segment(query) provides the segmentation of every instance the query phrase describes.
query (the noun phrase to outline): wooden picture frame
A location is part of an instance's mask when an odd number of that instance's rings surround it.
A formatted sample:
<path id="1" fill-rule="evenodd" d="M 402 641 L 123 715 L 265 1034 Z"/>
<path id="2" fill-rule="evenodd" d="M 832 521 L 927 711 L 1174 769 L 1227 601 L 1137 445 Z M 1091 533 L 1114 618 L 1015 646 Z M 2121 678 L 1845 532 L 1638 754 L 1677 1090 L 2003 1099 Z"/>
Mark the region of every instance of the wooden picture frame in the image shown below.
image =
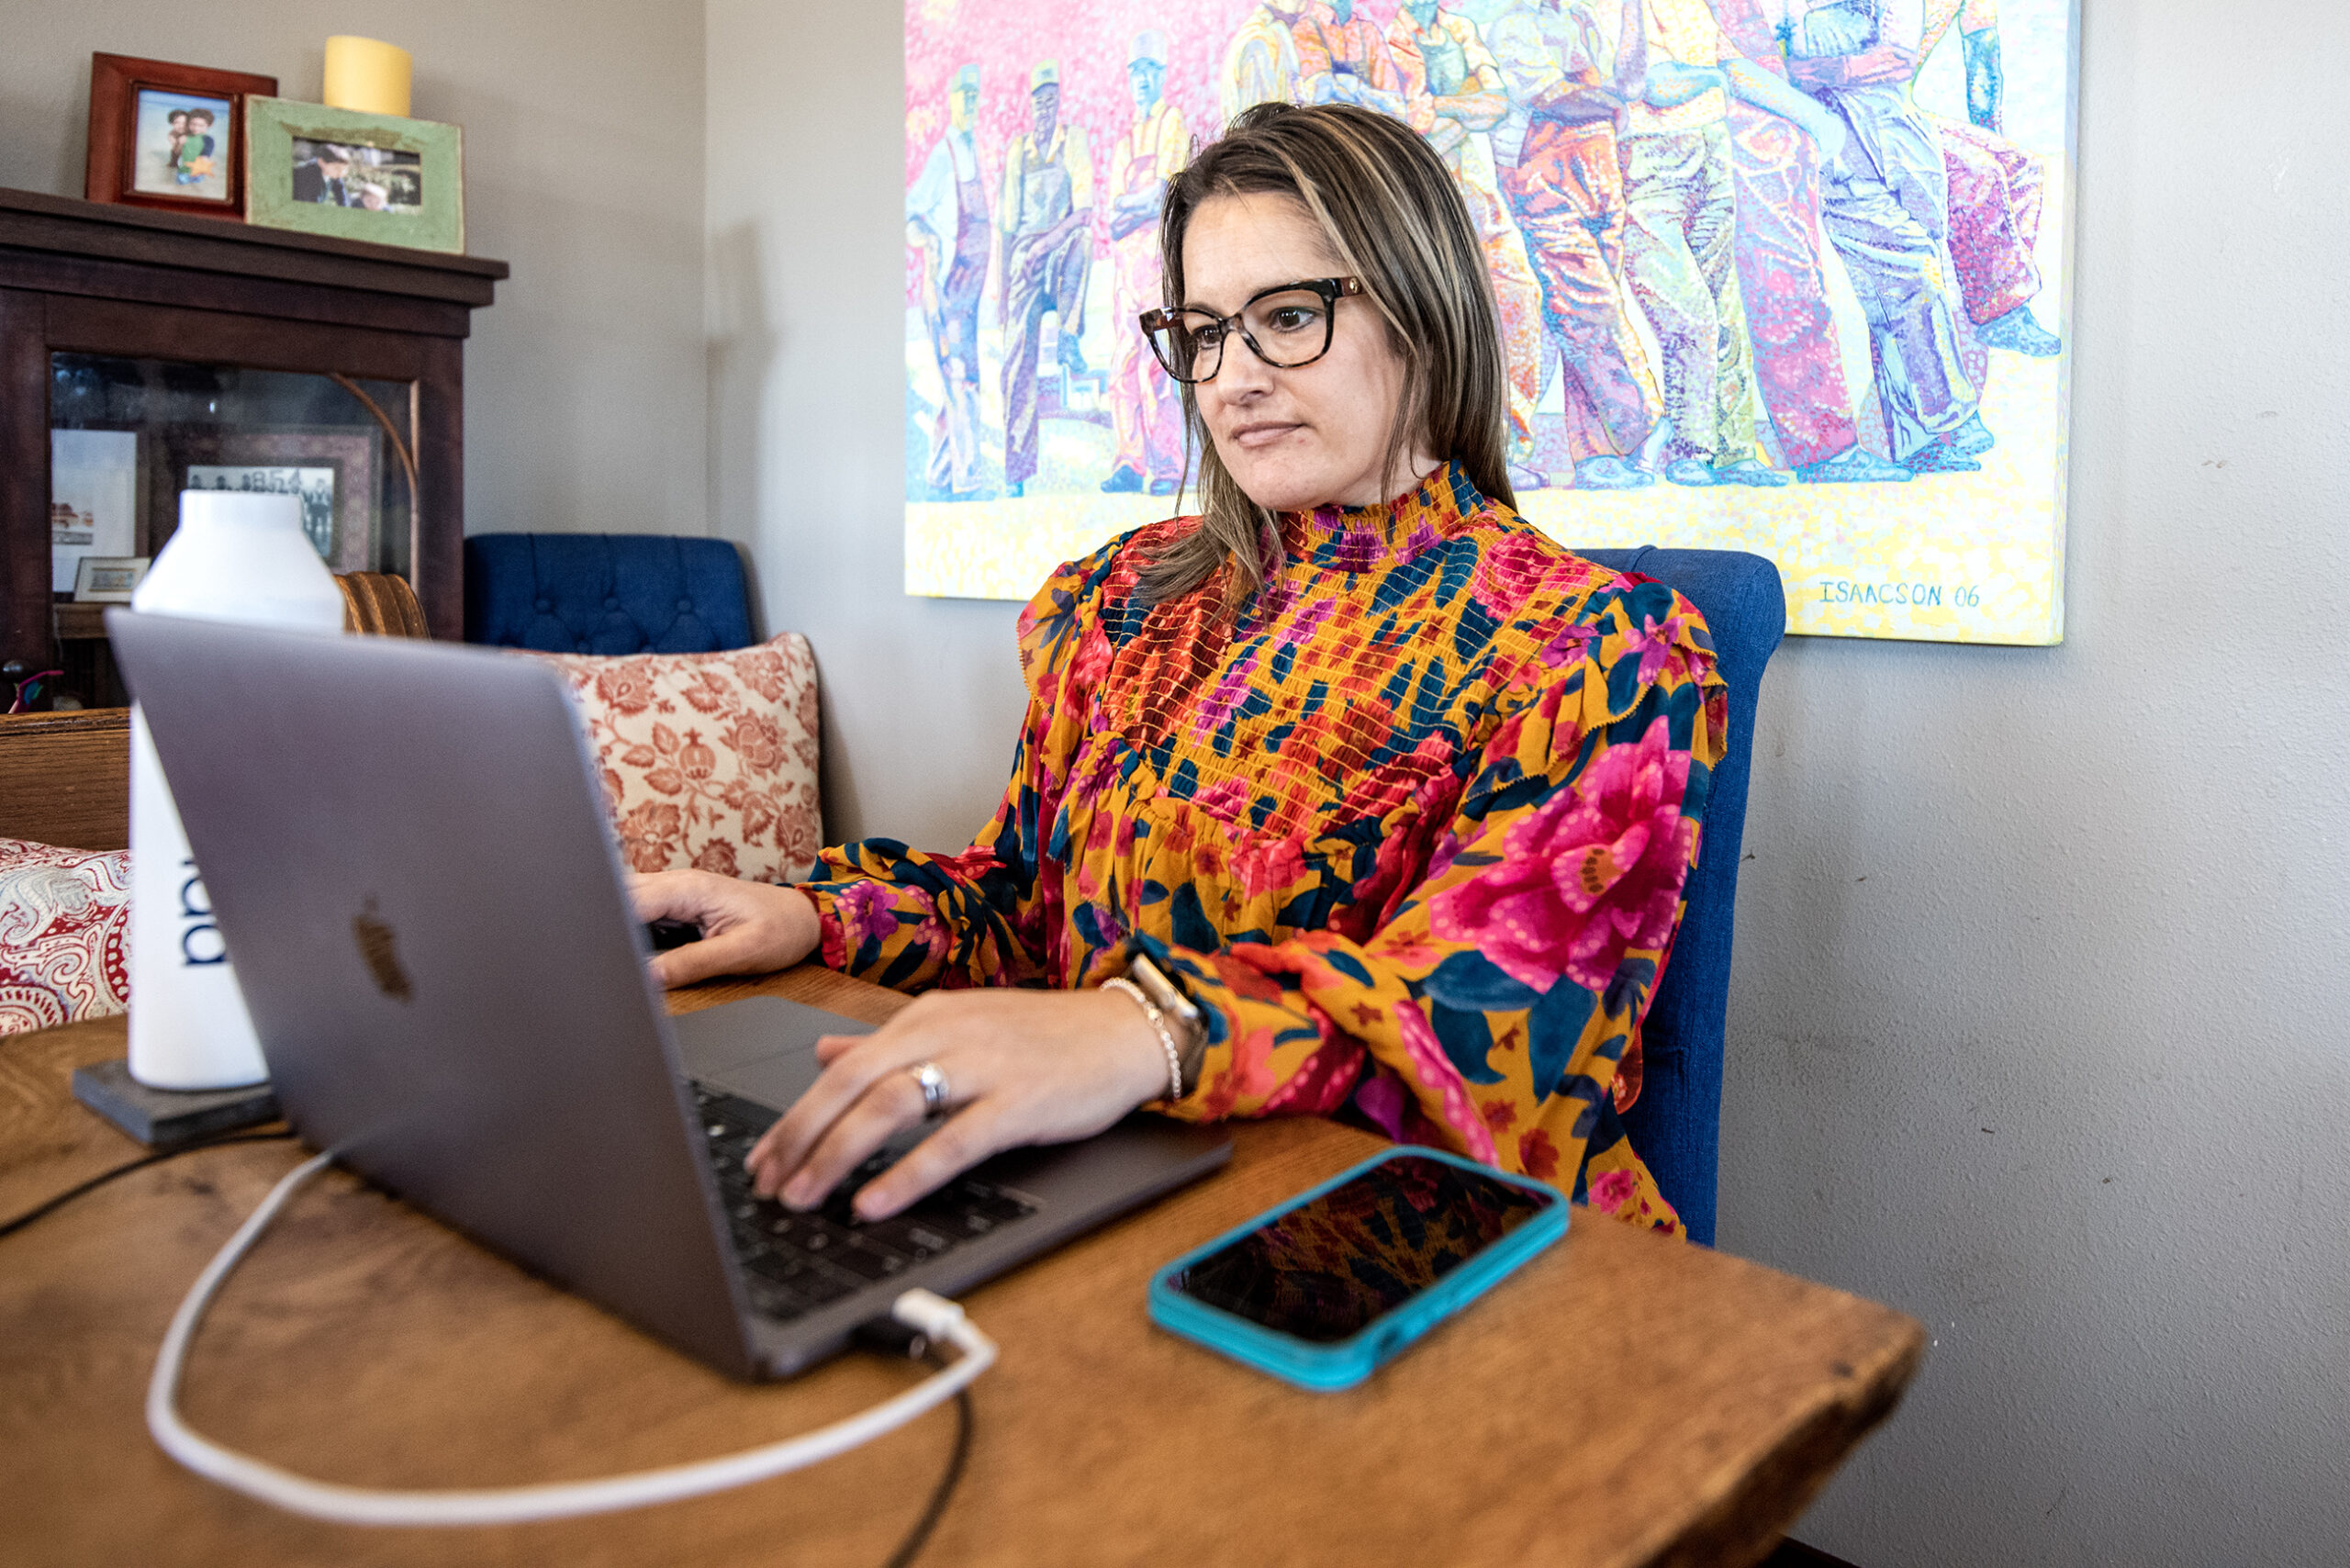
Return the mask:
<path id="1" fill-rule="evenodd" d="M 252 225 L 344 239 L 454 253 L 464 252 L 462 135 L 460 127 L 264 96 L 250 102 L 245 130 L 246 216 Z"/>
<path id="2" fill-rule="evenodd" d="M 161 502 L 150 508 L 149 547 L 155 550 L 175 530 L 179 493 L 188 488 L 246 488 L 241 474 L 222 475 L 219 470 L 333 470 L 331 542 L 319 553 L 331 572 L 376 570 L 381 519 L 379 507 L 383 468 L 380 431 L 362 426 L 330 426 L 229 429 L 212 426 L 172 426 L 152 445 L 154 467 L 149 489 Z M 306 530 L 315 545 L 319 543 L 313 510 L 306 505 Z M 196 470 L 211 470 L 199 478 Z"/>
<path id="3" fill-rule="evenodd" d="M 85 184 L 86 200 L 198 214 L 236 221 L 244 221 L 246 101 L 252 97 L 274 97 L 276 78 L 104 53 L 93 53 Z M 189 151 L 185 137 L 169 129 L 175 105 L 183 113 L 210 115 L 212 124 L 201 134 L 214 145 Z"/>

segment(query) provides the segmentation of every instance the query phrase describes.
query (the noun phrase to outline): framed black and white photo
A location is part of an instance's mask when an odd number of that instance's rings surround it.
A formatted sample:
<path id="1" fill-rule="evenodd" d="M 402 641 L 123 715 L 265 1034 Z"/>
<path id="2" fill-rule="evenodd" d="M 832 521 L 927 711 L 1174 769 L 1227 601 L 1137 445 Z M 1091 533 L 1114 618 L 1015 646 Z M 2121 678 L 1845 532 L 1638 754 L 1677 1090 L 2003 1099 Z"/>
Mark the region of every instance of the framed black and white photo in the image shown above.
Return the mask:
<path id="1" fill-rule="evenodd" d="M 300 501 L 303 530 L 324 561 L 333 562 L 336 553 L 336 521 L 339 473 L 334 465 L 301 466 L 192 465 L 187 472 L 185 489 L 295 495 Z"/>
<path id="2" fill-rule="evenodd" d="M 169 432 L 157 482 L 163 487 L 173 515 L 157 519 L 158 537 L 167 536 L 182 490 L 239 490 L 295 495 L 301 499 L 305 532 L 331 572 L 377 570 L 381 437 L 373 430 L 336 427 L 222 431 L 205 427 L 176 427 Z"/>

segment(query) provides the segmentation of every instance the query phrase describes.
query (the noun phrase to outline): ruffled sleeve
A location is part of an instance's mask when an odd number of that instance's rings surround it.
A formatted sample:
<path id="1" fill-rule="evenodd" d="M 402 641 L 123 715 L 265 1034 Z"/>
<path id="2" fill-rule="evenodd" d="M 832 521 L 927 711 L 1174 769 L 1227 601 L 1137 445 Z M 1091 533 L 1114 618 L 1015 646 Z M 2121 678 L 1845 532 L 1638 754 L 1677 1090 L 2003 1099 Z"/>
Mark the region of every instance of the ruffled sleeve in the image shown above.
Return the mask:
<path id="1" fill-rule="evenodd" d="M 826 849 L 820 855 L 815 879 L 800 885 L 815 902 L 822 934 L 818 956 L 829 967 L 898 990 L 1038 983 L 1046 974 L 1046 950 L 1061 915 L 1058 884 L 1039 878 L 1040 831 L 1054 823 L 1082 733 L 1091 689 L 1108 664 L 1108 649 L 1099 616 L 1100 601 L 1129 534 L 1058 569 L 1024 610 L 1017 623 L 1020 656 L 1029 696 L 1006 790 L 996 813 L 966 851 L 949 856 L 913 850 L 897 840 L 875 838 Z"/>

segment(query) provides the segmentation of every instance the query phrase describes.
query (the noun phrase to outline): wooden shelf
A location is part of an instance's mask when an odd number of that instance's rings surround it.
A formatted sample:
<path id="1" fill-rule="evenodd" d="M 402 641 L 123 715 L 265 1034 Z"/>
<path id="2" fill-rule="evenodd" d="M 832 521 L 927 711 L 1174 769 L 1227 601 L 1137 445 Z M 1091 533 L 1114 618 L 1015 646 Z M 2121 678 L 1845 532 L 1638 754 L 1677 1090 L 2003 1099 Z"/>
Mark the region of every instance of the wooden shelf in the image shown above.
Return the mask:
<path id="1" fill-rule="evenodd" d="M 509 276 L 510 267 L 502 261 L 308 235 L 217 218 L 99 203 L 0 186 L 0 220 L 8 250 L 172 266 L 174 271 L 190 271 L 416 295 L 479 308 L 491 303 L 494 284 Z"/>
<path id="2" fill-rule="evenodd" d="M 57 602 L 53 609 L 57 637 L 62 641 L 104 639 L 106 635 L 103 620 L 106 603 Z"/>

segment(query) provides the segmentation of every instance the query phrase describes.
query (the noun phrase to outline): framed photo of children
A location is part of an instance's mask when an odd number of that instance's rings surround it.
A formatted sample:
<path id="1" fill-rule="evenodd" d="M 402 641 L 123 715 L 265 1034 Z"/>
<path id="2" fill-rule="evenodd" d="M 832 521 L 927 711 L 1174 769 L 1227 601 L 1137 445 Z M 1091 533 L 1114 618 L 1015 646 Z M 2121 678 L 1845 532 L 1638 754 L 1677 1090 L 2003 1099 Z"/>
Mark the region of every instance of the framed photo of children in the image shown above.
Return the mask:
<path id="1" fill-rule="evenodd" d="M 254 225 L 426 250 L 461 253 L 464 250 L 462 184 L 462 132 L 459 127 L 268 97 L 252 101 L 246 144 L 247 218 Z"/>
<path id="2" fill-rule="evenodd" d="M 85 195 L 88 200 L 200 213 L 240 221 L 245 217 L 242 180 L 245 104 L 250 97 L 274 95 L 276 78 L 101 53 L 93 54 Z"/>

